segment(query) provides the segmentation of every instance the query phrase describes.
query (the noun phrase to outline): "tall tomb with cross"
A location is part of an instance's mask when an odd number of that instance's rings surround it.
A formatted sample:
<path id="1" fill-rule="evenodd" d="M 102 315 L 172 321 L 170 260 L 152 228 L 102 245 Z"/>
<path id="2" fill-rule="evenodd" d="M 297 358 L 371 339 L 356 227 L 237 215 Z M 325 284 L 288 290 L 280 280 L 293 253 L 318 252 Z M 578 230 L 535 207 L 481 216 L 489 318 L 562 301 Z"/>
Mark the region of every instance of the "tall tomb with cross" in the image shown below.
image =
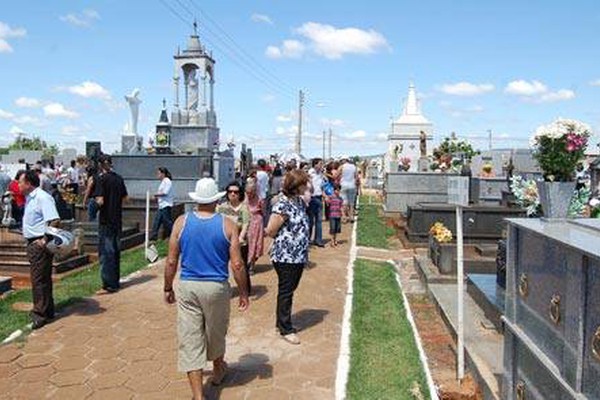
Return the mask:
<path id="1" fill-rule="evenodd" d="M 205 151 L 215 151 L 219 146 L 219 131 L 214 102 L 215 72 L 215 61 L 212 56 L 212 52 L 208 52 L 202 44 L 198 35 L 196 22 L 194 22 L 194 33 L 188 38 L 187 48 L 182 51 L 178 50 L 174 57 L 173 96 L 173 107 L 171 113 L 169 146 L 173 152 L 180 153 L 189 153 L 194 154 Z"/>
<path id="2" fill-rule="evenodd" d="M 390 132 L 388 136 L 388 152 L 386 155 L 386 168 L 387 172 L 396 172 L 402 159 L 410 162 L 410 167 L 408 171 L 415 172 L 419 171 L 424 172 L 423 162 L 427 155 L 431 154 L 431 144 L 433 137 L 433 125 L 422 113 L 414 84 L 411 82 L 408 89 L 408 94 L 401 114 L 399 118 L 391 121 L 390 128 Z"/>

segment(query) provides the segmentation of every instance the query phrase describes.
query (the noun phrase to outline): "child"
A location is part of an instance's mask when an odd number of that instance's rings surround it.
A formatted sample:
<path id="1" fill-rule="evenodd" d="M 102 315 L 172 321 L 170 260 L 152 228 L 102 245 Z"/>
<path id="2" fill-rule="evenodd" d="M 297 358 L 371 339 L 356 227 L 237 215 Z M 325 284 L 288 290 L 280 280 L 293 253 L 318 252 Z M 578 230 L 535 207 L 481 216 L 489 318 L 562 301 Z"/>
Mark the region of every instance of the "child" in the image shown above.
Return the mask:
<path id="1" fill-rule="evenodd" d="M 342 214 L 343 200 L 340 195 L 340 184 L 334 184 L 334 191 L 332 195 L 328 197 L 329 211 L 330 233 L 332 236 L 332 240 L 331 247 L 338 247 L 337 234 L 341 233 L 341 220 Z"/>

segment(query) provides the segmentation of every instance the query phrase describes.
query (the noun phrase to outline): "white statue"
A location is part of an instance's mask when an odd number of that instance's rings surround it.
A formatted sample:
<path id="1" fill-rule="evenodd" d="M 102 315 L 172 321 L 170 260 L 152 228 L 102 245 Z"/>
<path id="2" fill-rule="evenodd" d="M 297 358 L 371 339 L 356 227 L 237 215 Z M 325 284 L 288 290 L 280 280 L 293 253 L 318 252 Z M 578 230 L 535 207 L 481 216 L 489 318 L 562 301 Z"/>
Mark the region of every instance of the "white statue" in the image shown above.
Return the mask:
<path id="1" fill-rule="evenodd" d="M 137 130 L 139 110 L 139 104 L 143 101 L 139 97 L 140 90 L 136 88 L 130 95 L 126 95 L 124 96 L 129 105 L 131 114 L 131 120 L 129 126 L 129 133 L 137 135 Z"/>
<path id="2" fill-rule="evenodd" d="M 196 70 L 192 70 L 188 78 L 189 90 L 189 103 L 188 108 L 191 112 L 191 110 L 197 110 L 198 106 L 199 96 L 199 89 L 198 80 L 196 76 Z"/>

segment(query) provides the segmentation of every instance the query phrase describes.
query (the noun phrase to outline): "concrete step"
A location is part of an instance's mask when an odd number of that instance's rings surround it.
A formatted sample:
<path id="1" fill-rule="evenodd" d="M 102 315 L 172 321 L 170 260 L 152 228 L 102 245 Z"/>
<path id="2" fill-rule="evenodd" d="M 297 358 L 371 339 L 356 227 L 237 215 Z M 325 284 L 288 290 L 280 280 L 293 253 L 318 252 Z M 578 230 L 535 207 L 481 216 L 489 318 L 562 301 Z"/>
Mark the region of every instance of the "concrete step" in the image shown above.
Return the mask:
<path id="1" fill-rule="evenodd" d="M 144 243 L 145 238 L 145 234 L 141 232 L 137 232 L 121 238 L 121 250 L 125 250 L 136 246 Z M 98 253 L 98 236 L 96 238 L 84 241 L 84 253 Z"/>
<path id="2" fill-rule="evenodd" d="M 496 274 L 496 262 L 495 258 L 485 257 L 480 257 L 478 258 L 464 258 L 464 273 L 481 274 Z M 456 265 L 458 259 L 454 258 L 453 261 L 454 265 Z"/>
<path id="3" fill-rule="evenodd" d="M 476 244 L 474 247 L 476 252 L 480 255 L 486 257 L 496 257 L 496 255 L 498 247 L 496 244 Z"/>
<path id="4" fill-rule="evenodd" d="M 86 254 L 74 256 L 66 260 L 60 261 L 53 264 L 53 269 L 55 273 L 62 273 L 87 264 L 89 263 L 89 256 Z M 30 268 L 30 263 L 26 260 L 7 261 L 3 260 L 0 263 L 0 272 L 9 273 L 21 273 L 28 272 Z"/>
<path id="5" fill-rule="evenodd" d="M 10 261 L 27 260 L 27 255 L 26 251 L 19 249 L 15 249 L 14 251 L 10 251 L 4 250 L 0 247 L 0 260 L 5 261 Z"/>
<path id="6" fill-rule="evenodd" d="M 12 278 L 10 277 L 4 276 L 0 276 L 0 295 L 11 290 L 12 290 Z"/>

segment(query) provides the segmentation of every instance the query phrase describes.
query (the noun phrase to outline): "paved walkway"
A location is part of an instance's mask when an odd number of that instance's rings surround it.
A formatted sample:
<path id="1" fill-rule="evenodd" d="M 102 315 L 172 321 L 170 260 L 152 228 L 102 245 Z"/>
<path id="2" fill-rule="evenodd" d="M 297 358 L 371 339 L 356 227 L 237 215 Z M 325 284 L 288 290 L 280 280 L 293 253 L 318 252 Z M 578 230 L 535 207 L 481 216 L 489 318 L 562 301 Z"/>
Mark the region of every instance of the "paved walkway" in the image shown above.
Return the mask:
<path id="1" fill-rule="evenodd" d="M 176 366 L 176 307 L 165 305 L 162 299 L 163 268 L 160 264 L 145 270 L 116 295 L 92 297 L 64 311 L 62 318 L 27 337 L 26 341 L 0 347 L 0 399 L 31 399 L 35 398 L 74 399 L 189 399 L 191 395 L 185 375 L 178 372 Z M 295 296 L 294 323 L 300 329 L 301 345 L 293 346 L 282 340 L 274 329 L 274 316 L 277 287 L 276 275 L 265 256 L 259 262 L 253 280 L 255 295 L 251 300 L 251 309 L 246 313 L 237 313 L 236 297 L 232 298 L 232 313 L 226 358 L 232 370 L 220 388 L 205 385 L 207 399 L 334 399 L 335 378 L 346 289 L 346 270 L 349 254 L 351 225 L 343 225 L 343 245 L 337 248 L 310 248 L 311 268 L 306 270 Z"/>

